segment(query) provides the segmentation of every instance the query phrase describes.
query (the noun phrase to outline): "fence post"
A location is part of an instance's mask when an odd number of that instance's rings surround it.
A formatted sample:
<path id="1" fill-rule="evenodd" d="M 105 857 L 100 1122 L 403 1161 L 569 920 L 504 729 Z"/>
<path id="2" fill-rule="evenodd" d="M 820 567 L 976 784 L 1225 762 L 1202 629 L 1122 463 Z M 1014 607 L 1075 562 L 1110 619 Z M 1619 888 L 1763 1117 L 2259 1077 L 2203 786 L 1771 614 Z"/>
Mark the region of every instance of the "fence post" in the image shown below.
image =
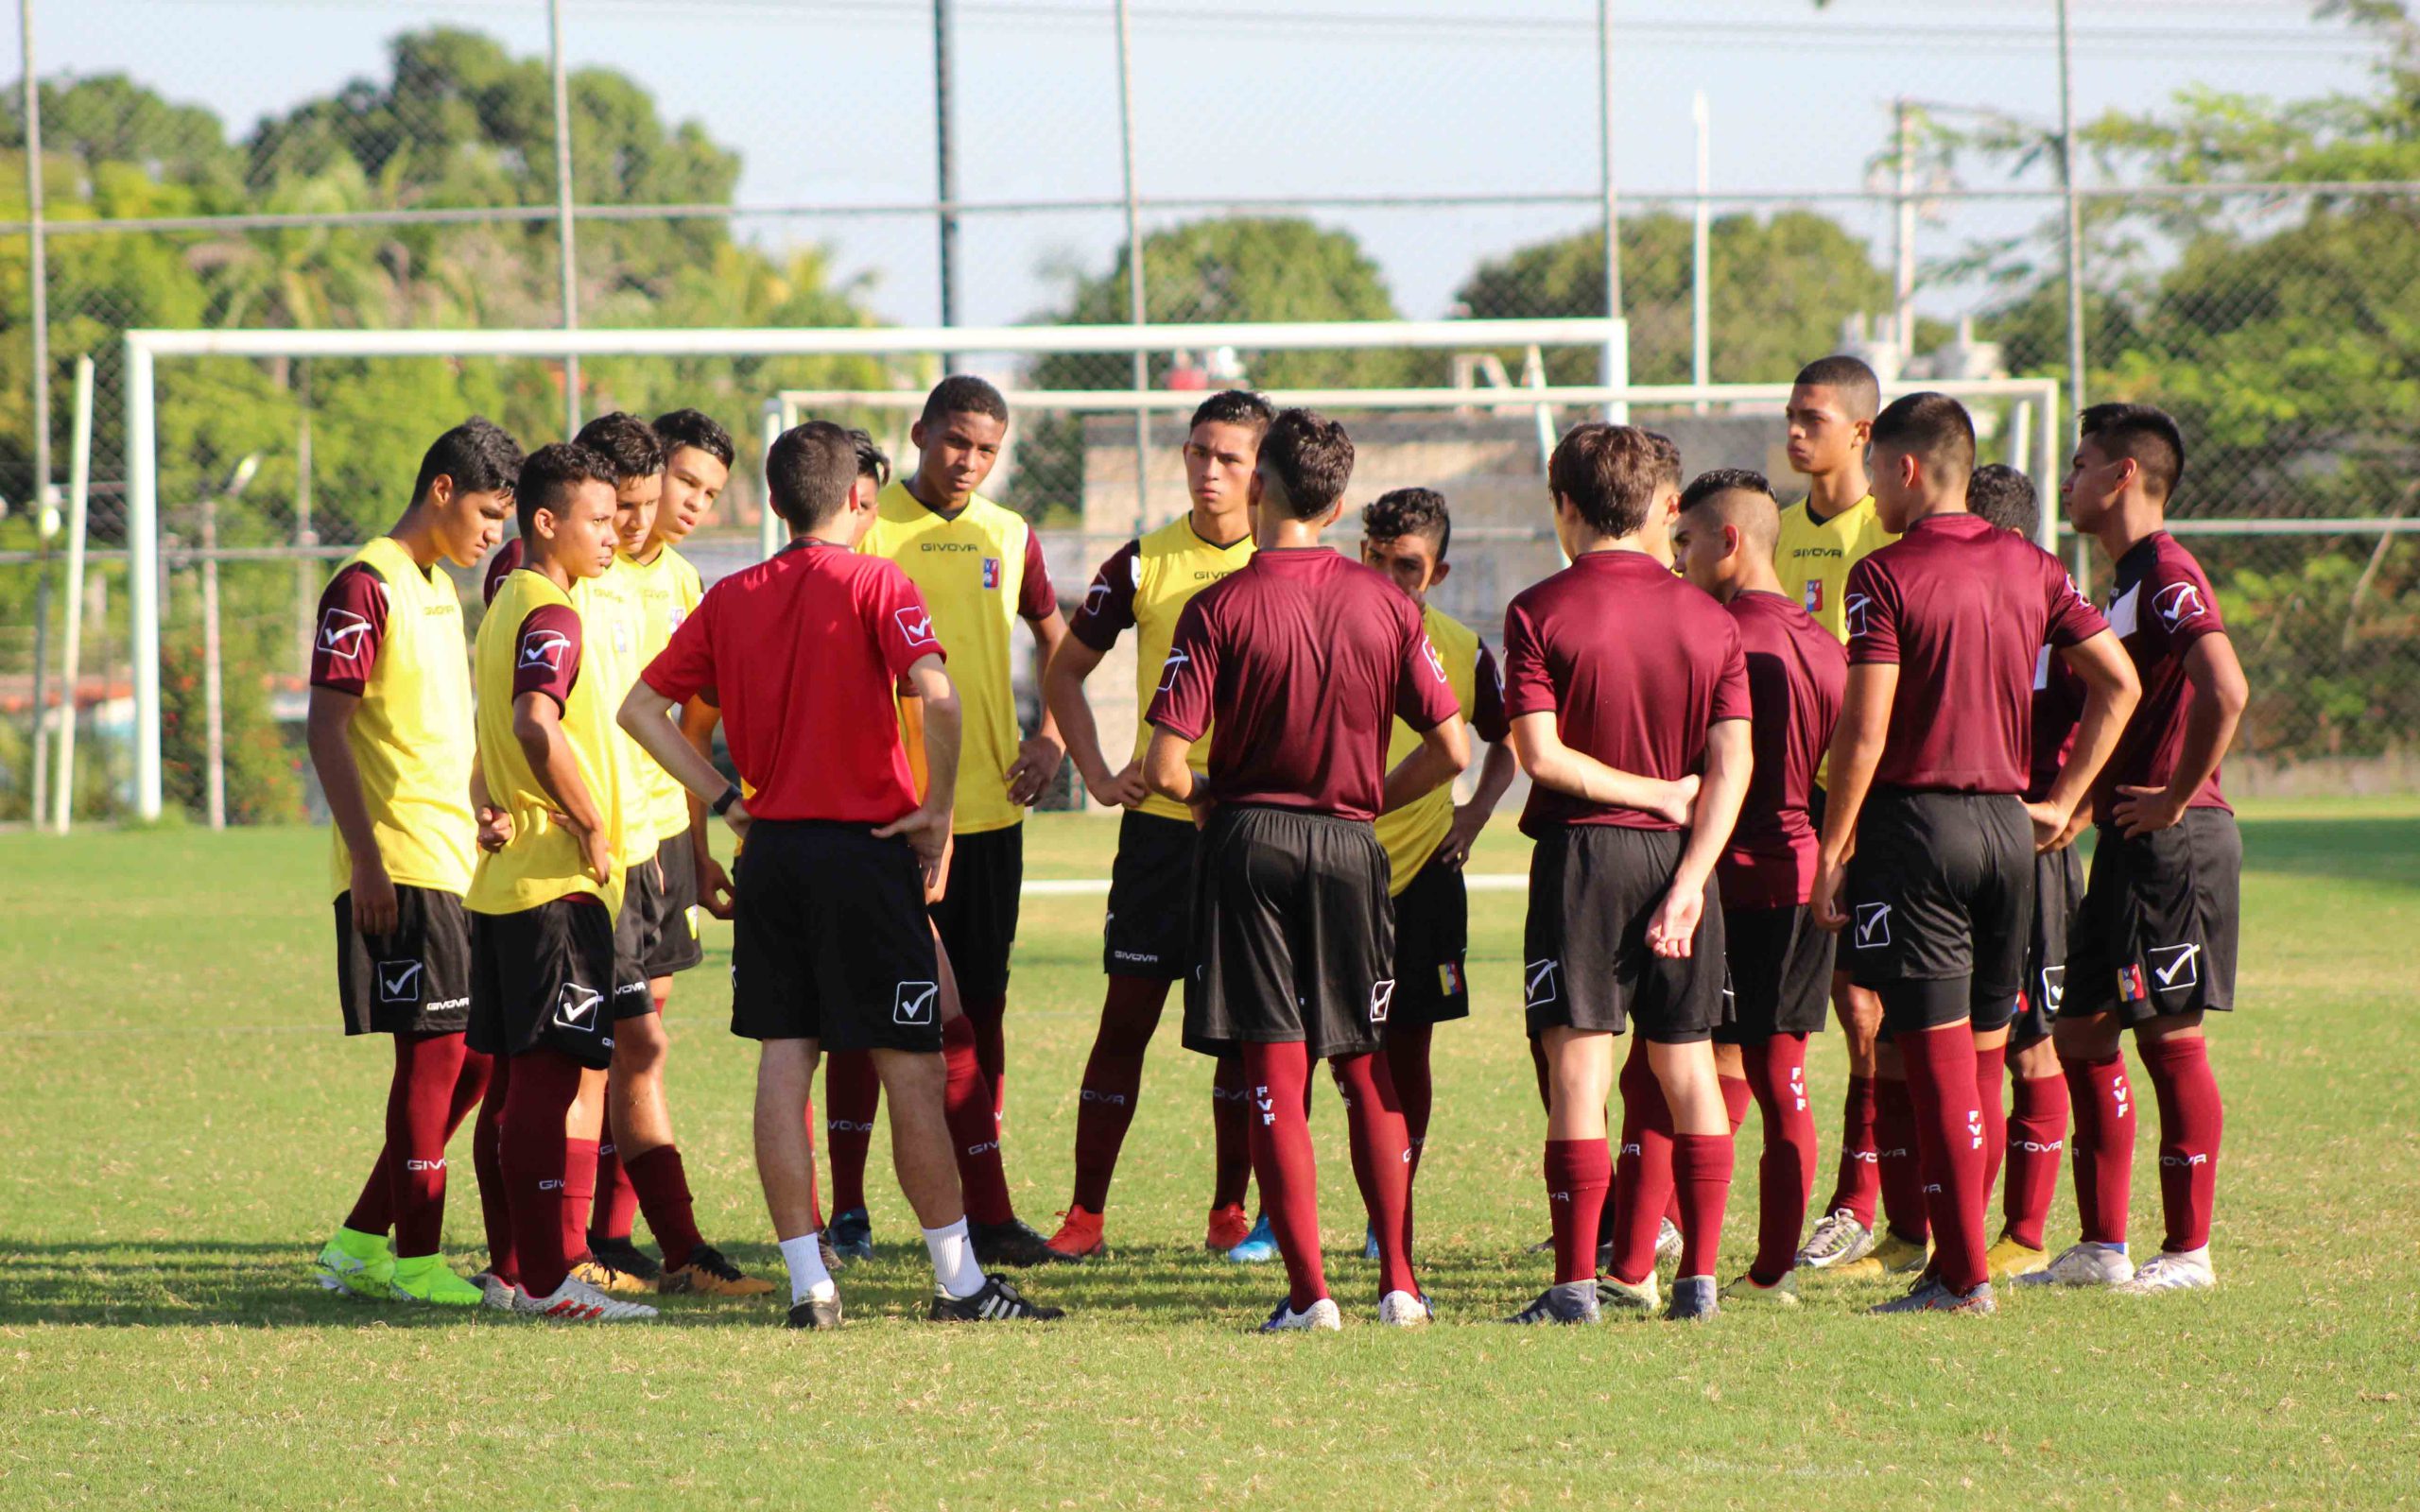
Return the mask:
<path id="1" fill-rule="evenodd" d="M 1692 381 L 1700 386 L 1710 384 L 1710 107 L 1704 91 L 1699 90 L 1693 94 L 1692 111 L 1696 133 L 1696 197 L 1694 208 L 1692 248 Z M 1708 405 L 1703 400 L 1694 404 L 1696 414 L 1707 413 Z"/>
<path id="2" fill-rule="evenodd" d="M 53 791 L 53 827 L 61 834 L 68 833 L 72 821 L 77 704 L 85 582 L 95 373 L 95 362 L 89 354 L 78 358 L 71 464 L 67 576 L 68 584 L 62 653 L 63 676 L 62 715 Z"/>
<path id="3" fill-rule="evenodd" d="M 52 569 L 48 557 L 48 535 L 40 528 L 51 507 L 51 451 L 46 269 L 46 228 L 39 95 L 34 34 L 34 0 L 20 0 L 23 127 L 26 144 L 30 266 L 31 385 L 34 468 L 31 507 L 35 515 L 42 554 L 37 597 L 36 649 L 32 689 L 31 818 L 38 827 L 46 797 L 47 751 L 45 737 L 47 638 Z"/>
<path id="4" fill-rule="evenodd" d="M 2085 332 L 2083 290 L 2081 203 L 2077 191 L 2075 127 L 2071 83 L 2072 43 L 2068 0 L 2058 0 L 2056 14 L 2058 26 L 2061 170 L 2065 215 L 2066 312 L 2069 377 L 2069 416 L 2080 417 L 2087 404 Z M 2087 545 L 2080 535 L 2075 547 L 2074 576 L 2080 584 L 2088 581 Z M 2054 435 L 2049 443 L 2055 449 L 2058 443 Z"/>
<path id="5" fill-rule="evenodd" d="M 1134 123 L 1130 6 L 1127 0 L 1116 0 L 1115 18 L 1119 76 L 1120 130 L 1125 223 L 1128 241 L 1130 310 L 1132 322 L 1139 328 L 1150 323 L 1146 297 L 1145 251 L 1140 232 L 1134 165 Z M 1150 410 L 1139 405 L 1134 416 L 1136 481 L 1135 529 L 1138 538 L 1149 530 L 1148 474 L 1151 426 Z M 1149 354 L 1138 349 L 1132 355 L 1132 384 L 1138 394 L 1150 389 Z"/>
<path id="6" fill-rule="evenodd" d="M 160 662 L 161 600 L 160 587 L 154 356 L 130 332 L 126 337 L 126 428 L 125 455 L 129 506 L 127 531 L 131 608 L 130 635 L 136 718 L 134 777 L 136 814 L 141 820 L 158 820 L 163 808 Z"/>
<path id="7" fill-rule="evenodd" d="M 1621 255 L 1618 242 L 1616 180 L 1614 147 L 1613 76 L 1614 43 L 1611 0 L 1598 0 L 1599 85 L 1599 118 L 1603 230 L 1605 238 L 1606 316 L 1618 321 L 1623 312 Z M 1600 384 L 1612 386 L 1628 382 L 1627 352 L 1616 352 L 1616 336 L 1609 335 L 1600 363 Z M 1629 405 L 1618 402 L 1606 405 L 1606 420 L 1612 423 L 1627 423 Z"/>
<path id="8" fill-rule="evenodd" d="M 940 325 L 946 327 L 957 324 L 956 274 L 958 259 L 959 220 L 956 211 L 958 189 L 952 127 L 954 85 L 951 47 L 952 0 L 934 0 L 935 119 L 937 161 Z"/>
<path id="9" fill-rule="evenodd" d="M 554 122 L 562 323 L 566 332 L 579 329 L 574 208 L 573 163 L 567 76 L 562 41 L 562 0 L 548 0 L 553 118 Z M 581 423 L 580 369 L 578 354 L 566 352 L 564 365 L 565 440 L 577 435 Z"/>

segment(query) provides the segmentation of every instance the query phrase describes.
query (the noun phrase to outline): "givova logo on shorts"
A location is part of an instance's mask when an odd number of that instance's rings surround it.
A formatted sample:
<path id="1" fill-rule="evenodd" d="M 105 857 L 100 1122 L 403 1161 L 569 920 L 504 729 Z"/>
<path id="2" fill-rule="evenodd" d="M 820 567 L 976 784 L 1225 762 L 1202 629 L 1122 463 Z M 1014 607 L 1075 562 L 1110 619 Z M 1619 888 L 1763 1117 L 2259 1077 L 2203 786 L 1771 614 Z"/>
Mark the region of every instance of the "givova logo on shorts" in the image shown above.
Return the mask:
<path id="1" fill-rule="evenodd" d="M 915 1026 L 928 1026 L 937 1022 L 938 984 L 928 981 L 897 983 L 894 998 L 894 1023 Z"/>

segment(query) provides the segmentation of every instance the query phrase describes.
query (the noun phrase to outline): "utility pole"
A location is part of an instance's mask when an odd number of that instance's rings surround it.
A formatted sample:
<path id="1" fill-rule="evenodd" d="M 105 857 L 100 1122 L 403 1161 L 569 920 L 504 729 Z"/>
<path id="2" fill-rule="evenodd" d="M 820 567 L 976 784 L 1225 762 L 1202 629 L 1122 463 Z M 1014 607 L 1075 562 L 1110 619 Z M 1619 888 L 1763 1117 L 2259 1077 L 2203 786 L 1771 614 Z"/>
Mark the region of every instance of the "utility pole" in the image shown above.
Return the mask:
<path id="1" fill-rule="evenodd" d="M 951 51 L 952 0 L 934 0 L 935 110 L 939 216 L 940 325 L 954 326 L 958 317 L 956 280 L 958 262 L 959 222 L 956 206 L 959 198 L 952 125 L 954 83 Z"/>
<path id="2" fill-rule="evenodd" d="M 548 0 L 561 276 L 561 297 L 563 329 L 568 332 L 579 328 L 571 121 L 562 38 L 562 0 Z M 575 437 L 581 424 L 580 369 L 578 354 L 566 352 L 564 367 L 565 439 Z"/>

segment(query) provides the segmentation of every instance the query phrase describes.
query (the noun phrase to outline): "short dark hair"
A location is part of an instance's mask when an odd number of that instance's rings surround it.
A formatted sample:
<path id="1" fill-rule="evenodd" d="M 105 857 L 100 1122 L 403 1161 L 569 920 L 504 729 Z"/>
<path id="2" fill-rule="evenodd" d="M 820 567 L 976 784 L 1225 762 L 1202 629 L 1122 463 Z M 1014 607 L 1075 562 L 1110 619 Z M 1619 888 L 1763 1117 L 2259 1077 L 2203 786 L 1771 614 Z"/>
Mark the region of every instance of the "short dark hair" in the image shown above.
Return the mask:
<path id="1" fill-rule="evenodd" d="M 1824 356 L 1806 365 L 1795 377 L 1794 386 L 1830 387 L 1841 392 L 1847 401 L 1850 420 L 1874 420 L 1880 403 L 1879 382 L 1872 368 L 1860 358 L 1843 352 Z"/>
<path id="2" fill-rule="evenodd" d="M 426 498 L 437 476 L 449 476 L 457 492 L 513 492 L 524 462 L 524 453 L 513 436 L 484 417 L 474 415 L 441 434 L 424 452 L 409 502 L 415 506 Z"/>
<path id="3" fill-rule="evenodd" d="M 632 414 L 617 411 L 596 417 L 582 427 L 573 441 L 598 455 L 611 470 L 613 481 L 617 489 L 638 479 L 663 472 L 666 451 L 655 428 Z"/>
<path id="4" fill-rule="evenodd" d="M 1899 397 L 1874 420 L 1871 443 L 1911 455 L 1937 470 L 1972 474 L 1976 455 L 1975 430 L 1967 410 L 1958 400 L 1935 391 L 1923 391 Z"/>
<path id="5" fill-rule="evenodd" d="M 1443 494 L 1430 489 L 1413 487 L 1390 490 L 1363 508 L 1361 519 L 1366 537 L 1382 541 L 1417 535 L 1431 541 L 1438 560 L 1444 560 L 1450 543 L 1451 524 L 1447 502 Z"/>
<path id="6" fill-rule="evenodd" d="M 1682 491 L 1680 501 L 1684 513 L 1720 493 L 1733 491 L 1744 491 L 1771 497 L 1772 492 L 1770 481 L 1764 474 L 1751 470 L 1727 468 L 1711 470 L 1691 480 Z"/>
<path id="7" fill-rule="evenodd" d="M 514 490 L 517 526 L 525 541 L 534 539 L 534 516 L 542 508 L 561 515 L 572 492 L 581 484 L 597 481 L 619 487 L 612 464 L 594 451 L 574 441 L 545 444 L 527 455 L 520 468 Z"/>
<path id="8" fill-rule="evenodd" d="M 945 378 L 930 391 L 921 415 L 921 423 L 931 425 L 954 414 L 973 414 L 995 419 L 1006 424 L 1009 419 L 1008 405 L 1000 390 L 987 380 L 973 374 L 953 374 Z"/>
<path id="9" fill-rule="evenodd" d="M 2184 475 L 2187 453 L 2181 428 L 2171 416 L 2152 404 L 2132 403 L 2106 403 L 2086 407 L 2079 419 L 2080 435 L 2094 441 L 2105 455 L 2134 459 L 2161 500 L 2170 497 Z"/>
<path id="10" fill-rule="evenodd" d="M 1257 465 L 1276 480 L 1286 495 L 1285 507 L 1297 520 L 1314 519 L 1339 501 L 1349 483 L 1357 453 L 1342 424 L 1305 408 L 1289 408 L 1276 414 L 1261 440 Z"/>
<path id="11" fill-rule="evenodd" d="M 1249 390 L 1229 389 L 1213 394 L 1197 406 L 1188 424 L 1188 430 L 1208 423 L 1225 423 L 1251 430 L 1256 437 L 1265 436 L 1276 415 L 1275 409 L 1264 396 Z"/>
<path id="12" fill-rule="evenodd" d="M 1633 535 L 1644 526 L 1658 488 L 1677 481 L 1677 452 L 1668 440 L 1635 427 L 1590 421 L 1574 425 L 1556 445 L 1547 469 L 1552 493 L 1569 500 L 1590 527 L 1612 538 Z"/>
<path id="13" fill-rule="evenodd" d="M 2037 495 L 2032 481 L 2022 472 L 2003 464 L 1993 463 L 1978 467 L 1969 479 L 1967 504 L 1969 511 L 1992 524 L 2032 540 L 2040 524 Z"/>
<path id="14" fill-rule="evenodd" d="M 713 418 L 695 408 L 681 408 L 657 417 L 652 427 L 658 436 L 667 465 L 673 453 L 683 447 L 695 448 L 714 457 L 727 468 L 735 464 L 735 447 L 730 433 Z"/>
<path id="15" fill-rule="evenodd" d="M 879 486 L 888 486 L 891 477 L 892 468 L 889 456 L 875 441 L 870 433 L 860 428 L 853 428 L 847 432 L 855 446 L 856 476 L 873 478 Z"/>
<path id="16" fill-rule="evenodd" d="M 769 452 L 767 461 L 768 489 L 774 510 L 795 529 L 811 529 L 828 521 L 846 502 L 858 472 L 858 445 L 850 431 L 829 421 L 808 421 L 780 435 Z"/>

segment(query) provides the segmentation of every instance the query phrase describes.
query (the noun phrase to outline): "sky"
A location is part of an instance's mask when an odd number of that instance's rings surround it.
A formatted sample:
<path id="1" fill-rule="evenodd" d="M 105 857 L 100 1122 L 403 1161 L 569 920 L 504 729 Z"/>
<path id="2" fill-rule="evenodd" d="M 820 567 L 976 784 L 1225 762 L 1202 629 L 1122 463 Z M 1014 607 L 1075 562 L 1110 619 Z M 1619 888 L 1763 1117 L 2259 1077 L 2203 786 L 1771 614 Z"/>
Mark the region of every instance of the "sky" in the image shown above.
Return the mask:
<path id="1" fill-rule="evenodd" d="M 1407 317 L 1450 314 L 1455 288 L 1481 258 L 1596 223 L 1599 171 L 1595 0 L 1132 0 L 1132 67 L 1137 192 L 1147 199 L 1469 195 L 1570 197 L 1563 203 L 1309 210 L 1362 236 Z M 930 215 L 804 215 L 803 210 L 911 205 L 935 194 L 932 9 L 925 0 L 563 0 L 566 52 L 573 65 L 617 68 L 650 89 L 667 118 L 695 120 L 743 158 L 738 233 L 769 246 L 822 241 L 886 319 L 925 324 L 937 317 L 935 231 Z M 1615 167 L 1624 196 L 1689 195 L 1696 163 L 1693 95 L 1708 100 L 1710 181 L 1717 195 L 1852 193 L 1870 183 L 1897 96 L 2054 123 L 2057 65 L 2050 0 L 1614 0 Z M 258 117 L 385 69 L 384 43 L 397 32 L 440 24 L 473 26 L 524 54 L 544 54 L 547 13 L 541 0 L 398 4 L 371 0 L 36 0 L 36 60 L 43 77 L 125 72 L 176 100 L 208 106 L 238 135 Z M 1111 0 L 955 0 L 960 196 L 985 203 L 1119 198 L 1117 57 Z M 2076 0 L 2077 113 L 2152 108 L 2196 87 L 2288 98 L 2363 86 L 2375 51 L 2341 26 L 2311 21 L 2308 0 Z M 1071 270 L 1104 271 L 1124 235 L 1118 209 L 972 215 L 962 231 L 961 321 L 1012 322 L 1046 313 Z M 2006 203 L 1950 208 L 1919 232 L 1927 255 L 2031 226 L 2048 206 Z M 1824 207 L 1889 253 L 1887 207 L 1828 201 Z M 1146 229 L 1201 213 L 1173 206 L 1146 214 Z"/>

